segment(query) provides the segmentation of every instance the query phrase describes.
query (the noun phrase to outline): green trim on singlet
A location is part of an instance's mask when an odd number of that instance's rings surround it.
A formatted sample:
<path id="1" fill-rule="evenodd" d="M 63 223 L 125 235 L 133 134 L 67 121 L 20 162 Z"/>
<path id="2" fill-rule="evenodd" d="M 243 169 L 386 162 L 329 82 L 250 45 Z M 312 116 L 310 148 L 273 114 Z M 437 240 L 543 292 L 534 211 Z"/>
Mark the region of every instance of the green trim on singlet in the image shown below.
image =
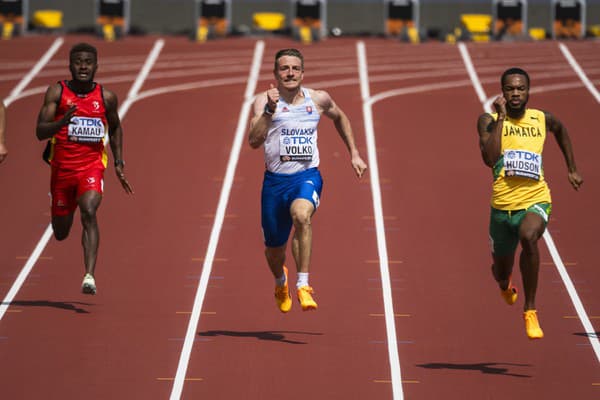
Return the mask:
<path id="1" fill-rule="evenodd" d="M 497 162 L 495 164 L 492 169 L 493 177 L 494 182 L 499 177 L 504 165 L 504 156 L 502 153 L 499 158 Z"/>

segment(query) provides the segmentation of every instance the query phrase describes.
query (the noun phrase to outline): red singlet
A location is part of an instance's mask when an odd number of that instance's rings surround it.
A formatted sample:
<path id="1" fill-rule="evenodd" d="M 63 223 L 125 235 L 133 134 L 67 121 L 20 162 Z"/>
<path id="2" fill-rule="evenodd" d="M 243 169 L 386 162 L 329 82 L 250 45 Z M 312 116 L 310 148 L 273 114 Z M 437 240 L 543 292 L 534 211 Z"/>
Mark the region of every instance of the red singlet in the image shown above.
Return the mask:
<path id="1" fill-rule="evenodd" d="M 51 139 L 52 147 L 50 158 L 50 162 L 53 167 L 75 171 L 79 171 L 93 167 L 105 169 L 107 164 L 107 154 L 105 150 L 105 144 L 108 133 L 108 125 L 101 84 L 94 84 L 94 88 L 91 92 L 84 94 L 77 94 L 69 88 L 66 81 L 61 81 L 61 96 L 56 113 L 55 120 L 60 120 L 72 105 L 76 106 L 76 110 L 70 124 L 62 127 Z"/>
<path id="2" fill-rule="evenodd" d="M 70 107 L 76 105 L 76 110 L 69 124 L 62 127 L 51 139 L 51 150 L 49 159 L 52 169 L 51 180 L 52 216 L 64 216 L 73 212 L 77 206 L 77 198 L 87 191 L 93 190 L 103 194 L 103 173 L 107 164 L 107 154 L 105 149 L 108 133 L 108 125 L 101 85 L 95 84 L 93 90 L 85 94 L 77 94 L 70 89 L 65 81 L 61 81 L 61 95 L 56 114 L 55 120 L 61 119 Z"/>

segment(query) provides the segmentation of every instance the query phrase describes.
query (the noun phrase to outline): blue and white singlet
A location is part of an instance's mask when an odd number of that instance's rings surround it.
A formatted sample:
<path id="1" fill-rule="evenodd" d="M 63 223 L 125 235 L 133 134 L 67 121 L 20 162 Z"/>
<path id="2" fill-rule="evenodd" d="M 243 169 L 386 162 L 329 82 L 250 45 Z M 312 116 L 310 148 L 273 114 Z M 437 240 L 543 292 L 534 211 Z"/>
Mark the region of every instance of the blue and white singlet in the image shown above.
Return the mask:
<path id="1" fill-rule="evenodd" d="M 299 105 L 290 105 L 282 99 L 279 100 L 264 144 L 265 154 L 265 163 L 268 171 L 283 174 L 291 174 L 319 166 L 319 154 L 317 144 L 317 128 L 320 118 L 319 112 L 311 98 L 307 88 L 301 88 L 305 101 Z"/>

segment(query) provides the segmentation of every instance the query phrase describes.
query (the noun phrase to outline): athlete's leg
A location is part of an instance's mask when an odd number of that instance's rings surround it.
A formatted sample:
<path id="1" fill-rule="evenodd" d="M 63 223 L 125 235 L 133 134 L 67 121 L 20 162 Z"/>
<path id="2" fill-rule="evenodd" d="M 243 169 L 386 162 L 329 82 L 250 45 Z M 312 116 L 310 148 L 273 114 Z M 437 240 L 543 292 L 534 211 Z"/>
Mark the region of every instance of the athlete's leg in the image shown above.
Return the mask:
<path id="1" fill-rule="evenodd" d="M 286 244 L 278 247 L 265 247 L 265 253 L 266 259 L 270 269 L 273 275 L 276 279 L 282 279 L 283 273 L 283 268 L 285 261 Z"/>
<path id="2" fill-rule="evenodd" d="M 510 283 L 510 278 L 512 274 L 514 263 L 514 253 L 509 253 L 511 254 L 498 256 L 493 254 L 493 262 L 492 269 L 493 275 L 498 284 L 499 288 L 504 291 L 507 290 Z"/>
<path id="3" fill-rule="evenodd" d="M 305 199 L 297 199 L 292 202 L 290 212 L 294 227 L 294 233 L 292 241 L 292 251 L 298 272 L 308 273 L 311 255 L 312 239 L 312 232 L 311 219 L 315 209 L 313 204 L 309 201 Z"/>
<path id="4" fill-rule="evenodd" d="M 93 275 L 95 268 L 99 243 L 99 231 L 96 214 L 102 200 L 102 196 L 98 191 L 90 190 L 83 193 L 78 199 L 78 203 L 81 215 L 81 221 L 83 229 L 82 236 L 82 244 L 84 251 L 84 262 L 86 273 Z"/>
<path id="5" fill-rule="evenodd" d="M 513 271 L 515 251 L 518 244 L 517 232 L 509 225 L 510 216 L 509 212 L 497 210 L 492 208 L 490 216 L 489 234 L 493 260 L 492 269 L 493 276 L 502 291 L 506 291 L 510 284 L 510 279 Z"/>
<path id="6" fill-rule="evenodd" d="M 528 212 L 521 223 L 519 230 L 519 239 L 521 244 L 522 250 L 520 257 L 520 268 L 522 276 L 525 298 L 524 311 L 535 309 L 535 300 L 537 288 L 540 259 L 537 243 L 544 233 L 545 227 L 545 222 L 541 216 L 532 212 Z"/>
<path id="7" fill-rule="evenodd" d="M 67 238 L 73 223 L 74 211 L 66 215 L 53 215 L 51 220 L 53 231 L 54 236 L 57 240 L 61 241 Z"/>

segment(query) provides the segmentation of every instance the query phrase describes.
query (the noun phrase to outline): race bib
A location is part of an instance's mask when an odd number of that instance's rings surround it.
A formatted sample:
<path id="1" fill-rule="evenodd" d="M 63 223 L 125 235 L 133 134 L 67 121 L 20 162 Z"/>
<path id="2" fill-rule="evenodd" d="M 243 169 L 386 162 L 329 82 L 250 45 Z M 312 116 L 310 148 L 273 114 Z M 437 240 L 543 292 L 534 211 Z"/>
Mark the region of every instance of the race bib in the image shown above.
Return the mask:
<path id="1" fill-rule="evenodd" d="M 70 141 L 90 143 L 98 143 L 103 140 L 105 133 L 105 127 L 101 118 L 95 118 L 78 116 L 72 118 L 71 122 L 68 126 L 68 137 Z"/>
<path id="2" fill-rule="evenodd" d="M 315 130 L 311 128 L 305 128 L 291 129 L 283 128 L 280 133 L 280 158 L 282 162 L 291 161 L 312 161 L 316 146 L 316 139 Z"/>
<path id="3" fill-rule="evenodd" d="M 537 153 L 523 150 L 512 150 L 508 149 L 504 151 L 504 164 L 505 176 L 510 177 L 512 176 L 523 177 L 535 180 L 539 180 L 541 175 L 542 159 L 542 155 Z"/>

